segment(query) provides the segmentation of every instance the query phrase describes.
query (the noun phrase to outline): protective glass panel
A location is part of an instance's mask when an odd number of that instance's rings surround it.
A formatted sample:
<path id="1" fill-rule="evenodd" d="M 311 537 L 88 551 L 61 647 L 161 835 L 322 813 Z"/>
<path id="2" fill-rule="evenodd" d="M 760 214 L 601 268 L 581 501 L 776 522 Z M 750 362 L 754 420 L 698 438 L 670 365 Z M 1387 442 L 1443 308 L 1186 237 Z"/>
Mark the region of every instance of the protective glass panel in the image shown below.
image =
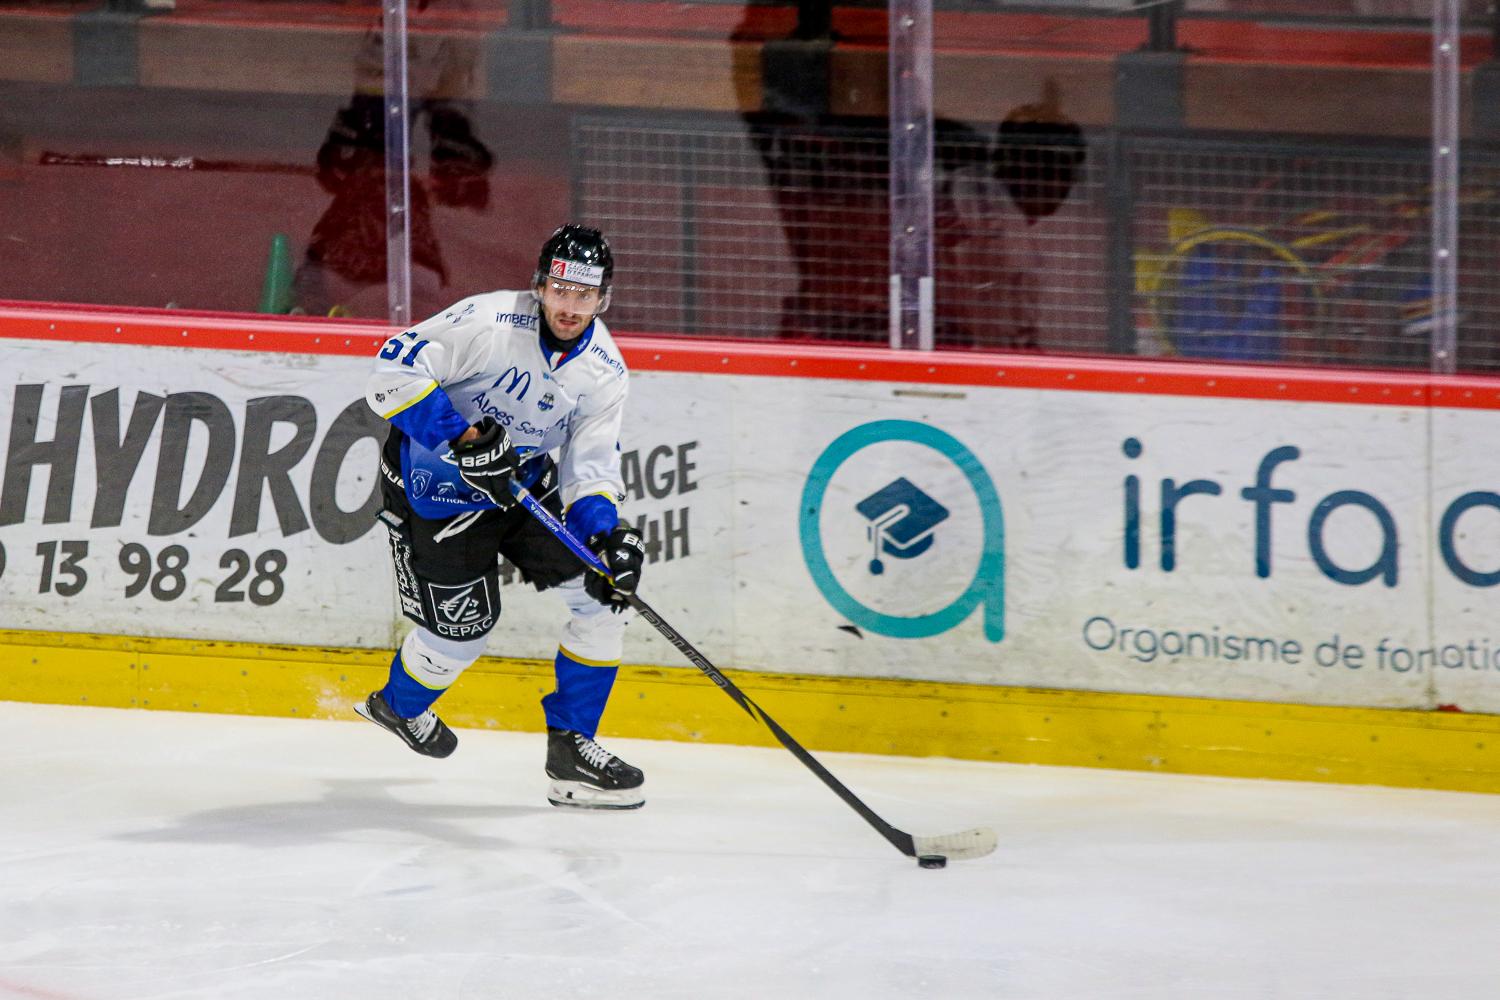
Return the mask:
<path id="1" fill-rule="evenodd" d="M 886 142 L 879 124 L 851 127 L 808 121 L 708 121 L 671 123 L 589 116 L 575 123 L 574 146 L 580 158 L 582 213 L 619 233 L 618 246 L 636 251 L 621 257 L 621 287 L 614 313 L 618 323 L 633 329 L 718 336 L 886 342 L 887 334 L 888 239 Z"/>
<path id="2" fill-rule="evenodd" d="M 1432 348 L 1433 3 L 1396 0 L 1172 0 L 1010 4 L 945 0 L 933 9 L 935 342 L 942 348 L 999 348 L 1339 364 L 1422 366 Z M 891 22 L 885 5 L 564 0 L 423 0 L 408 6 L 410 299 L 414 318 L 478 290 L 529 283 L 541 241 L 569 218 L 603 227 L 618 253 L 613 324 L 652 333 L 889 343 L 892 259 L 888 54 Z M 392 208 L 386 165 L 382 14 L 379 4 L 147 0 L 82 3 L 0 0 L 0 233 L 16 251 L 0 271 L 0 298 L 382 318 L 388 314 L 386 219 Z M 1460 37 L 1462 168 L 1455 189 L 1459 370 L 1500 365 L 1494 274 L 1497 86 L 1487 4 L 1445 0 L 1456 8 Z"/>
<path id="3" fill-rule="evenodd" d="M 1135 237 L 1148 251 L 1138 255 L 1139 345 L 1144 352 L 1202 358 L 1361 366 L 1376 365 L 1427 366 L 1431 309 L 1427 143 L 1386 140 L 1378 147 L 1365 149 L 1261 140 L 1244 145 L 1196 141 L 1189 150 L 1173 142 L 1134 144 L 1131 164 L 1137 189 Z"/>
<path id="4" fill-rule="evenodd" d="M 1440 0 L 1434 17 L 1436 77 L 1442 99 L 1434 100 L 1434 162 L 1440 172 L 1447 164 L 1443 154 L 1451 144 L 1460 154 L 1437 199 L 1433 269 L 1440 293 L 1449 279 L 1453 286 L 1453 359 L 1441 359 L 1442 330 L 1436 332 L 1435 366 L 1446 371 L 1492 373 L 1500 369 L 1500 283 L 1494 263 L 1500 253 L 1500 67 L 1494 48 L 1497 24 L 1492 4 L 1484 17 L 1469 0 Z M 1449 276 L 1439 254 L 1450 248 L 1456 257 Z M 1457 36 L 1450 65 L 1447 43 Z"/>
<path id="5" fill-rule="evenodd" d="M 1116 115 L 1126 99 L 1139 123 L 1118 130 L 1122 197 L 1130 203 L 1130 243 L 1134 274 L 1133 335 L 1125 337 L 1139 354 L 1340 366 L 1430 367 L 1433 329 L 1433 33 L 1430 4 L 1334 3 L 1281 4 L 1248 0 L 1243 3 L 1189 3 L 1165 26 L 1157 13 L 1157 65 L 1137 56 L 1142 72 L 1128 93 L 1116 93 Z"/>
<path id="6" fill-rule="evenodd" d="M 1465 140 L 1456 196 L 1457 252 L 1456 371 L 1492 374 L 1500 370 L 1500 276 L 1494 263 L 1500 259 L 1500 143 L 1500 132 L 1490 130 L 1485 138 Z"/>
<path id="7" fill-rule="evenodd" d="M 1221 16 L 1226 20 L 1235 20 L 1246 14 L 1252 15 L 1271 28 L 1290 26 L 1317 30 L 1321 27 L 1337 30 L 1344 26 L 1409 27 L 1424 31 L 1428 29 L 1434 9 L 1434 0 L 1186 0 L 1185 11 L 1195 19 L 1206 20 Z M 1477 23 L 1493 11 L 1489 0 L 1454 0 L 1462 16 Z"/>
<path id="8" fill-rule="evenodd" d="M 839 19 L 849 15 L 863 33 L 882 31 L 883 10 L 838 11 L 824 5 L 692 3 L 671 5 L 625 2 L 593 7 L 555 4 L 554 15 L 564 31 L 555 54 L 556 97 L 572 104 L 566 122 L 573 212 L 610 233 L 619 256 L 618 289 L 610 317 L 618 328 L 693 335 L 884 343 L 887 335 L 888 227 L 884 109 L 872 101 L 856 115 L 833 106 L 833 94 L 851 34 Z M 871 84 L 883 89 L 883 52 L 866 54 Z"/>
<path id="9" fill-rule="evenodd" d="M 0 298 L 250 312 L 383 317 L 386 311 L 380 7 L 352 4 L 256 3 L 233 0 L 113 0 L 109 3 L 0 1 L 0 236 L 11 249 L 0 272 Z"/>
<path id="10" fill-rule="evenodd" d="M 1113 165 L 1116 152 L 1112 89 L 1115 60 L 1145 44 L 1145 22 L 1141 16 L 1120 17 L 1118 5 L 944 6 L 934 12 L 934 38 L 936 343 L 938 347 L 1081 352 L 1127 351 L 1113 316 L 1122 307 L 1126 252 L 1118 231 L 1125 214 Z"/>

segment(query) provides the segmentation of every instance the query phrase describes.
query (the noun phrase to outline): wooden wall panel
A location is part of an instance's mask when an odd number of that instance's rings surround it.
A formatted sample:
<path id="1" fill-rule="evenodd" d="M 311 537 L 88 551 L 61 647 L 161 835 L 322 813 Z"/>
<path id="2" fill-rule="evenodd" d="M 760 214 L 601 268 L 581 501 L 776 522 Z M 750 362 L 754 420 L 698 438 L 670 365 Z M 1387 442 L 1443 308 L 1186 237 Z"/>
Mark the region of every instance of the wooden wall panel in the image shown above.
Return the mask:
<path id="1" fill-rule="evenodd" d="M 759 108 L 762 102 L 760 51 L 757 44 L 695 39 L 639 39 L 590 36 L 558 36 L 554 41 L 553 101 L 564 104 L 720 111 L 739 111 Z"/>
<path id="2" fill-rule="evenodd" d="M 1044 85 L 1051 81 L 1057 85 L 1063 113 L 1078 123 L 1088 125 L 1108 125 L 1114 114 L 1112 62 L 1106 58 L 1049 58 L 1038 56 L 949 51 L 935 54 L 934 105 L 937 116 L 970 121 L 1000 121 L 1017 106 L 1036 102 L 1042 97 Z M 834 113 L 885 118 L 887 111 L 887 70 L 884 50 L 871 48 L 836 49 L 831 74 L 831 109 Z"/>
<path id="3" fill-rule="evenodd" d="M 66 17 L 29 15 L 22 13 L 8 12 L 0 15 L 0 79 L 36 83 L 66 83 L 74 77 L 72 20 Z"/>
<path id="4" fill-rule="evenodd" d="M 1280 132 L 1362 136 L 1427 136 L 1431 130 L 1431 74 L 1424 69 L 1383 66 L 1357 67 L 1252 63 L 1188 63 L 1185 72 L 1184 123 L 1191 128 L 1260 132 Z"/>
<path id="5" fill-rule="evenodd" d="M 170 87 L 205 90 L 297 94 L 349 94 L 354 90 L 356 58 L 364 32 L 362 28 L 278 25 L 184 23 L 147 19 L 140 26 L 140 84 L 145 87 Z"/>

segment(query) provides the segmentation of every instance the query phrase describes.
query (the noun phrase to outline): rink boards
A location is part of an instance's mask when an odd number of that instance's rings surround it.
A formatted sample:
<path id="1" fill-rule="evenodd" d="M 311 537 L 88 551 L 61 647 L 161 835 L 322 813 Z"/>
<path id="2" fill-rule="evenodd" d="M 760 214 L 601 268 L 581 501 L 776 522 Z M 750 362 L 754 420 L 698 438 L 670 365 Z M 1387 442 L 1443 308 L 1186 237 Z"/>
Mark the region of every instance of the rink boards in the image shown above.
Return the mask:
<path id="1" fill-rule="evenodd" d="M 1494 453 L 1500 386 L 1496 381 L 977 355 L 927 355 L 622 337 L 633 386 L 622 449 L 629 517 L 641 525 L 651 553 L 642 593 L 717 664 L 741 672 L 776 717 L 814 747 L 1500 789 L 1485 737 L 1499 730 L 1500 457 Z M 16 379 L 0 414 L 6 448 L 0 492 L 0 626 L 10 647 L 11 698 L 333 716 L 376 681 L 402 628 L 376 508 L 376 449 L 384 428 L 362 402 L 364 373 L 387 333 L 381 327 L 131 314 L 9 311 L 0 320 Z M 764 743 L 763 735 L 642 622 L 627 637 L 628 670 L 605 724 L 626 735 Z M 485 661 L 444 700 L 461 724 L 533 728 L 562 617 L 559 601 L 511 585 Z M 495 392 L 543 392 L 539 373 L 508 373 Z"/>

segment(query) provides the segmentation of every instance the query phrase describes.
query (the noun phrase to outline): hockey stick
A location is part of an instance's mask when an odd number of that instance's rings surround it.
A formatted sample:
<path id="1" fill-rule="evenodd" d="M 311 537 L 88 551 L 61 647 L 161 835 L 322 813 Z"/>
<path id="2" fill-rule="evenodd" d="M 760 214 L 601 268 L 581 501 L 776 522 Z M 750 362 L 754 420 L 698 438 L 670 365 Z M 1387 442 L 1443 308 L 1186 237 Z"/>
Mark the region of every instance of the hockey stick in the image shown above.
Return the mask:
<path id="1" fill-rule="evenodd" d="M 992 852 L 997 846 L 997 834 L 990 828 L 977 828 L 951 834 L 932 836 L 914 836 L 893 826 L 877 814 L 840 781 L 637 594 L 630 594 L 628 604 L 747 713 L 765 725 L 784 747 L 899 851 L 909 857 L 915 857 L 923 868 L 941 868 L 948 858 L 967 859 L 981 857 Z M 522 486 L 512 481 L 512 492 L 527 510 L 593 572 L 609 578 L 607 567 L 597 556 L 567 530 L 563 524 Z"/>

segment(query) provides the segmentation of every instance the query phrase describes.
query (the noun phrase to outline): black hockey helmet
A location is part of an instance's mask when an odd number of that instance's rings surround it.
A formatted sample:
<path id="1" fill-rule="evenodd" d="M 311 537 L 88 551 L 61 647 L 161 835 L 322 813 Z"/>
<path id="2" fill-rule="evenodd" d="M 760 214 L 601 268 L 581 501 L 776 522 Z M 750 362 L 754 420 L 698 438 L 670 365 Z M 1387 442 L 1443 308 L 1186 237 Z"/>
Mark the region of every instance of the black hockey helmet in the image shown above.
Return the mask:
<path id="1" fill-rule="evenodd" d="M 558 228 L 542 246 L 533 280 L 533 288 L 540 286 L 550 278 L 599 287 L 601 295 L 600 313 L 607 307 L 614 264 L 612 252 L 607 240 L 598 229 L 570 223 Z"/>

